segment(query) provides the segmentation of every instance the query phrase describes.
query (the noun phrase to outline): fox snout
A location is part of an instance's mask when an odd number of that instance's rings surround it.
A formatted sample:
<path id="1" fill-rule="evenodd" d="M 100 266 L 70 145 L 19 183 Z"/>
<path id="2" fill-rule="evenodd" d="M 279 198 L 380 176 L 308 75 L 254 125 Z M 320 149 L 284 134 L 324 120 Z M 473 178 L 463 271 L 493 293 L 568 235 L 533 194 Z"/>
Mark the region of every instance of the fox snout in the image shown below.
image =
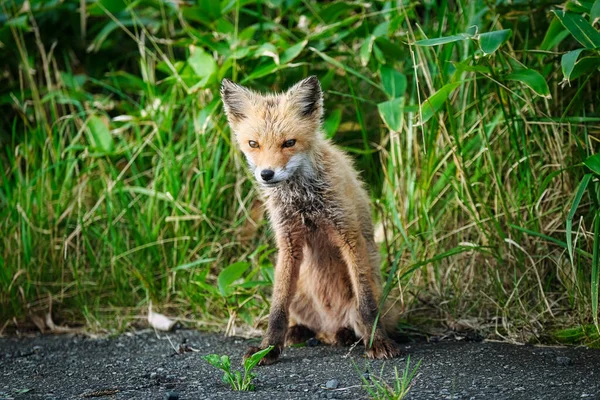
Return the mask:
<path id="1" fill-rule="evenodd" d="M 270 169 L 263 169 L 260 174 L 262 179 L 266 182 L 267 182 L 271 181 L 275 174 L 276 173 L 272 170 Z"/>
<path id="2" fill-rule="evenodd" d="M 288 161 L 284 166 L 280 167 L 269 165 L 265 166 L 255 165 L 249 155 L 246 155 L 256 180 L 261 184 L 267 186 L 274 186 L 298 174 L 304 174 L 308 173 L 312 170 L 307 156 L 301 153 L 299 153 L 290 157 Z"/>

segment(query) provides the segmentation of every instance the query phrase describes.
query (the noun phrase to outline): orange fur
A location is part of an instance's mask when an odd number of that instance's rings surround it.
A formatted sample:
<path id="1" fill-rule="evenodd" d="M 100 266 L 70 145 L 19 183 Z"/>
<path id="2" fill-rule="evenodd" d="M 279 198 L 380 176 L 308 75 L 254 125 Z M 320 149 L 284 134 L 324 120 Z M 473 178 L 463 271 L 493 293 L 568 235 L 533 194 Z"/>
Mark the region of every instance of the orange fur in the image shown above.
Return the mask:
<path id="1" fill-rule="evenodd" d="M 387 358 L 397 356 L 400 351 L 386 333 L 395 328 L 399 315 L 394 312 L 386 313 L 381 321 L 377 322 L 378 305 L 382 293 L 378 251 L 374 241 L 369 198 L 348 156 L 324 137 L 321 130 L 322 106 L 322 93 L 316 76 L 300 82 L 283 94 L 260 95 L 225 79 L 221 91 L 226 113 L 239 145 L 261 187 L 279 248 L 268 329 L 261 346 L 275 345 L 276 349 L 263 359 L 263 363 L 275 362 L 286 342 L 292 343 L 311 332 L 329 343 L 340 344 L 352 333 L 364 341 L 369 358 Z M 368 346 L 374 325 L 375 331 L 372 346 Z M 259 350 L 251 347 L 247 355 Z"/>

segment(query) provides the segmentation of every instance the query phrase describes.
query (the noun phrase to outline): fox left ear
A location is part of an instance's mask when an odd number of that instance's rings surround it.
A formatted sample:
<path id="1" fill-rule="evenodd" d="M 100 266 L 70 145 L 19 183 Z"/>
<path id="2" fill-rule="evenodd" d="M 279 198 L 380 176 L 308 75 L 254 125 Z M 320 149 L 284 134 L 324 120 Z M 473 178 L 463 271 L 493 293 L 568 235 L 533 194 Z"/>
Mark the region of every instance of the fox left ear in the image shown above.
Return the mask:
<path id="1" fill-rule="evenodd" d="M 292 98 L 295 103 L 299 104 L 299 108 L 300 114 L 304 117 L 315 117 L 319 119 L 321 118 L 323 111 L 323 97 L 320 83 L 317 77 L 313 75 L 299 82 L 288 90 L 288 95 Z"/>

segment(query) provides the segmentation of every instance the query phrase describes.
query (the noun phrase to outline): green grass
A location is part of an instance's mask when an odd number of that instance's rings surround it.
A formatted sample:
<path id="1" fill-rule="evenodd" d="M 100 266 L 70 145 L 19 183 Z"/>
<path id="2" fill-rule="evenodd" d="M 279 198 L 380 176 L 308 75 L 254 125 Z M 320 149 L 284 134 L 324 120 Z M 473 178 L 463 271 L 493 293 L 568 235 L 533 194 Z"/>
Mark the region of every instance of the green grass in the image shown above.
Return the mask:
<path id="1" fill-rule="evenodd" d="M 258 364 L 274 347 L 270 346 L 254 354 L 243 361 L 244 372 L 243 374 L 239 371 L 231 371 L 231 361 L 229 356 L 223 355 L 212 354 L 201 357 L 207 362 L 214 367 L 223 371 L 222 381 L 225 383 L 230 385 L 233 391 L 254 391 L 255 387 L 253 380 L 256 376 L 252 371 Z"/>
<path id="2" fill-rule="evenodd" d="M 406 364 L 400 375 L 397 366 L 394 367 L 394 376 L 391 384 L 387 382 L 383 377 L 384 363 L 378 376 L 371 374 L 362 374 L 361 377 L 363 387 L 371 399 L 376 400 L 402 400 L 407 396 L 413 384 L 413 382 L 421 363 L 421 359 L 412 369 L 410 365 L 410 356 L 407 355 Z"/>
<path id="3" fill-rule="evenodd" d="M 224 76 L 259 90 L 282 90 L 308 74 L 318 74 L 326 94 L 326 134 L 352 154 L 370 188 L 389 294 L 403 305 L 405 320 L 453 326 L 467 319 L 488 334 L 520 341 L 544 339 L 544 332 L 594 324 L 598 314 L 598 149 L 600 84 L 597 29 L 590 25 L 590 4 L 503 2 L 314 2 L 306 1 L 161 3 L 108 0 L 86 3 L 82 14 L 80 1 L 27 3 L 10 0 L 1 6 L 0 83 L 0 316 L 1 326 L 19 326 L 51 310 L 56 323 L 82 324 L 89 330 L 123 329 L 134 323 L 150 301 L 202 329 L 234 331 L 265 322 L 272 279 L 274 245 L 250 175 L 227 127 L 218 95 L 218 84 Z"/>

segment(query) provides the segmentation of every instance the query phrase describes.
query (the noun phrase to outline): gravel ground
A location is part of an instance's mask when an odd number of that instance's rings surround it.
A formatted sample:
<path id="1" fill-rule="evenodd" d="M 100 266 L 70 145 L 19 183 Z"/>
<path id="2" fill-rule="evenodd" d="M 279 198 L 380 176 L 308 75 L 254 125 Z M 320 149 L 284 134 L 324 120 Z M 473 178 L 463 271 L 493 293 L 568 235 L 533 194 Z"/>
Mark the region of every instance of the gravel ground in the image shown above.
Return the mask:
<path id="1" fill-rule="evenodd" d="M 407 361 L 405 357 L 384 362 L 371 362 L 362 358 L 362 349 L 336 348 L 325 346 L 287 348 L 279 362 L 271 366 L 257 367 L 256 392 L 233 392 L 220 380 L 221 374 L 200 357 L 206 353 L 230 354 L 235 368 L 240 365 L 240 356 L 251 341 L 184 330 L 158 336 L 152 330 L 109 338 L 95 339 L 69 335 L 0 339 L 0 399 L 80 399 L 84 398 L 119 399 L 347 399 L 369 398 L 361 385 L 361 375 L 367 370 L 378 374 L 384 365 L 384 375 L 391 383 L 395 365 L 402 372 Z M 401 345 L 406 355 L 410 355 L 411 365 L 422 360 L 408 398 L 417 399 L 600 399 L 600 349 L 517 346 L 497 342 L 441 341 L 435 343 L 416 343 Z M 175 351 L 180 345 L 199 350 L 180 353 Z"/>

